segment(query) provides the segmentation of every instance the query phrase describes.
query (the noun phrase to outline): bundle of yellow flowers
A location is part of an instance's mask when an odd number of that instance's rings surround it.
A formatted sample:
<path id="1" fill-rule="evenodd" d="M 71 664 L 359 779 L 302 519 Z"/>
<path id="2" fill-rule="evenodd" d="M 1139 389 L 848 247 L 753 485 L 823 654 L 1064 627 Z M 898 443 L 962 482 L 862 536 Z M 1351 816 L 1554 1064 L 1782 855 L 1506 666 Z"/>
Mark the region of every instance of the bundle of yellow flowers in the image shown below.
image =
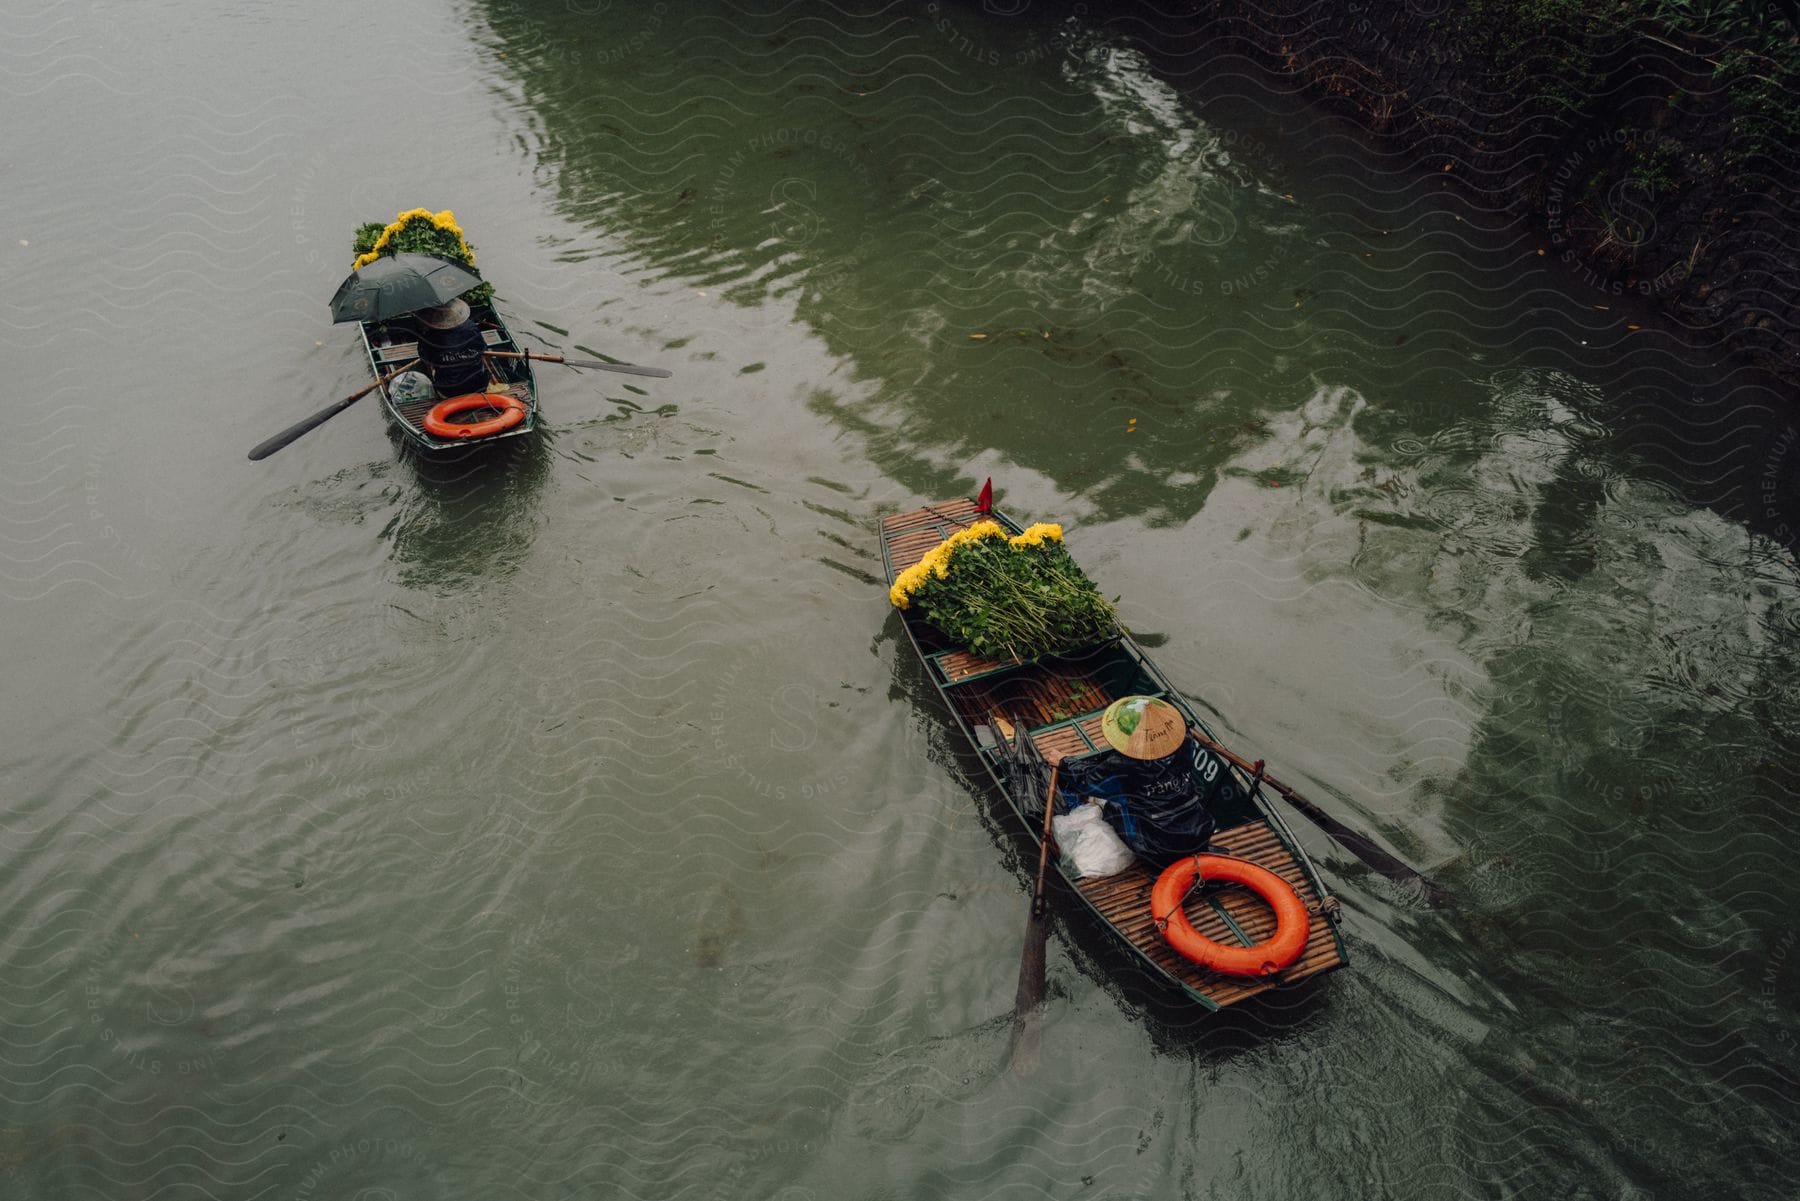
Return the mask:
<path id="1" fill-rule="evenodd" d="M 360 270 L 383 255 L 399 253 L 423 253 L 440 255 L 474 268 L 476 261 L 474 248 L 468 242 L 452 210 L 433 212 L 423 207 L 399 212 L 393 221 L 384 225 L 378 222 L 367 223 L 358 228 L 353 244 L 355 256 L 352 270 Z M 471 301 L 485 301 L 492 297 L 491 285 L 484 283 L 464 295 Z"/>
<path id="2" fill-rule="evenodd" d="M 896 608 L 909 609 L 916 603 L 925 616 L 944 633 L 973 652 L 995 659 L 1031 659 L 1091 644 L 1117 631 L 1116 612 L 1065 551 L 1061 525 L 1040 522 L 1011 537 L 996 521 L 985 520 L 953 533 L 913 566 L 900 573 L 890 591 L 890 601 Z"/>

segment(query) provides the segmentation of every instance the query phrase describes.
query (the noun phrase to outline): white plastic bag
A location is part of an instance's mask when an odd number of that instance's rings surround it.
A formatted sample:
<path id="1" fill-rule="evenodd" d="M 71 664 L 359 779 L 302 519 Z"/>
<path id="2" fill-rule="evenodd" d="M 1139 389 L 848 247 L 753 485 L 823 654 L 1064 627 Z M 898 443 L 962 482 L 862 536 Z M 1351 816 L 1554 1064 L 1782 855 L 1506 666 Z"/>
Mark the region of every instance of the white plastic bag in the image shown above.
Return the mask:
<path id="1" fill-rule="evenodd" d="M 1063 859 L 1072 864 L 1079 877 L 1109 876 L 1123 870 L 1135 863 L 1135 855 L 1123 842 L 1104 819 L 1100 804 L 1084 803 L 1066 815 L 1060 814 L 1052 817 L 1052 829 Z"/>
<path id="2" fill-rule="evenodd" d="M 396 403 L 404 403 L 429 398 L 435 394 L 433 384 L 429 376 L 417 371 L 407 371 L 394 378 L 389 385 L 389 394 Z"/>

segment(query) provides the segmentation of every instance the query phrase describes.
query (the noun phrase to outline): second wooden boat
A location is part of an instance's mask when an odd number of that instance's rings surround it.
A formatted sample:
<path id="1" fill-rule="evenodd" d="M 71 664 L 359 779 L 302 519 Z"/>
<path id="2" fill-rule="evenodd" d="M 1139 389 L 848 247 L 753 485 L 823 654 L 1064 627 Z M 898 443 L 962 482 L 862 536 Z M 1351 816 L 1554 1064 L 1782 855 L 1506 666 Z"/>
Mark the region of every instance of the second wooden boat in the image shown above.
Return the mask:
<path id="1" fill-rule="evenodd" d="M 1178 707 L 1193 729 L 1214 743 L 1218 739 L 1126 633 L 1071 654 L 1028 663 L 994 662 L 956 648 L 916 608 L 900 611 L 908 638 L 971 748 L 1035 842 L 1039 839 L 1043 785 L 1034 765 L 1015 756 L 995 731 L 1003 718 L 1024 728 L 1028 756 L 1085 756 L 1104 750 L 1100 718 L 1112 700 L 1131 695 L 1157 695 Z M 1150 895 L 1157 873 L 1140 862 L 1113 877 L 1077 878 L 1070 866 L 1056 859 L 1071 888 L 1102 925 L 1155 973 L 1211 1011 L 1345 967 L 1348 956 L 1338 928 L 1337 904 L 1290 830 L 1248 773 L 1226 764 L 1240 784 L 1233 806 L 1214 813 L 1219 823 L 1209 849 L 1253 862 L 1279 875 L 1300 896 L 1309 916 L 1308 937 L 1298 961 L 1276 975 L 1246 978 L 1215 974 L 1178 954 L 1161 935 L 1151 914 Z M 956 530 L 992 518 L 1013 534 L 1022 528 L 1000 512 L 981 513 L 975 501 L 962 498 L 884 517 L 880 525 L 881 552 L 888 585 Z M 1272 910 L 1244 886 L 1226 885 L 1190 894 L 1183 908 L 1196 932 L 1226 946 L 1251 946 L 1272 935 L 1277 921 Z"/>

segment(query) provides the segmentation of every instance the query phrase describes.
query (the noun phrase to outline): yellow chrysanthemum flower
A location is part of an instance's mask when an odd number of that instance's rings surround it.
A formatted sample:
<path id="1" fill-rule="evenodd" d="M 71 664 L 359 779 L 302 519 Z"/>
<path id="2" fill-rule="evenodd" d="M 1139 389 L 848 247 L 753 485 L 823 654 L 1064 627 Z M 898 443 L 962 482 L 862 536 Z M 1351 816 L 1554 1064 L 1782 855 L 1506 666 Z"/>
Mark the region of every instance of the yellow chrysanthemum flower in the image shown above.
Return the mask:
<path id="1" fill-rule="evenodd" d="M 995 521 L 987 520 L 956 531 L 925 553 L 917 563 L 901 572 L 890 590 L 890 601 L 896 608 L 909 609 L 912 595 L 931 578 L 942 580 L 948 579 L 950 561 L 957 547 L 982 540 L 1007 537 L 1005 529 Z"/>
<path id="2" fill-rule="evenodd" d="M 925 615 L 949 641 L 983 657 L 1002 662 L 1025 662 L 1084 646 L 1117 633 L 1117 614 L 1061 549 L 1062 526 L 1041 522 L 1019 531 L 990 520 L 949 533 L 897 575 L 889 591 L 890 603 L 903 610 L 921 606 Z"/>
<path id="3" fill-rule="evenodd" d="M 1004 529 L 995 521 L 985 520 L 952 534 L 950 541 L 956 543 L 976 541 L 985 538 L 1006 536 Z"/>
<path id="4" fill-rule="evenodd" d="M 1062 541 L 1063 533 L 1060 525 L 1052 523 L 1036 523 L 1018 535 L 1010 539 L 1010 545 L 1016 548 L 1029 548 L 1043 545 L 1047 541 Z"/>
<path id="5" fill-rule="evenodd" d="M 353 270 L 359 270 L 373 262 L 382 255 L 392 241 L 411 221 L 422 219 L 431 223 L 435 227 L 454 234 L 458 241 L 458 248 L 470 266 L 475 264 L 475 255 L 456 221 L 453 210 L 444 210 L 435 214 L 424 208 L 414 208 L 397 214 L 395 220 L 384 228 L 369 252 L 357 257 L 353 264 Z"/>

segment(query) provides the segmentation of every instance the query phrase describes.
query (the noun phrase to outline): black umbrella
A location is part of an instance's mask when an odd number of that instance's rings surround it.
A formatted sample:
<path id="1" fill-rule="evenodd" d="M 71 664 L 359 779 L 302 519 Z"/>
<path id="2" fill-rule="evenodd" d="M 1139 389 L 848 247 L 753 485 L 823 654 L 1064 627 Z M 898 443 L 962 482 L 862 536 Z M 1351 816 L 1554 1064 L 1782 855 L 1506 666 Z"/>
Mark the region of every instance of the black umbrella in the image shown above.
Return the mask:
<path id="1" fill-rule="evenodd" d="M 418 253 L 403 253 L 381 257 L 350 275 L 340 286 L 329 303 L 335 322 L 384 320 L 444 303 L 479 285 L 482 279 L 466 266 L 442 256 Z"/>

